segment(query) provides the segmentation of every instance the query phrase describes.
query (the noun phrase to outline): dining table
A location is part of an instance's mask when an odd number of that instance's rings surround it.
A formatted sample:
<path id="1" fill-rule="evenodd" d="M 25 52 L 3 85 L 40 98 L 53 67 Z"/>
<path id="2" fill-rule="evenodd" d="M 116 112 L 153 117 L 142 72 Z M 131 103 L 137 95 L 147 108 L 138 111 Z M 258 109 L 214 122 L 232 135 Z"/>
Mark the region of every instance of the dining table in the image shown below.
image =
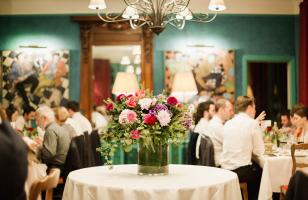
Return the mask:
<path id="1" fill-rule="evenodd" d="M 130 164 L 128 165 L 114 165 L 112 169 L 109 169 L 108 166 L 104 166 L 85 168 L 71 172 L 66 181 L 63 196 L 63 200 L 92 200 L 96 199 L 113 200 L 122 200 L 126 199 L 143 200 L 198 200 L 202 199 L 221 200 L 238 200 L 242 198 L 238 178 L 234 172 L 218 168 L 202 166 L 188 165 L 169 165 L 169 174 L 157 176 L 143 176 L 137 174 L 137 164 Z"/>

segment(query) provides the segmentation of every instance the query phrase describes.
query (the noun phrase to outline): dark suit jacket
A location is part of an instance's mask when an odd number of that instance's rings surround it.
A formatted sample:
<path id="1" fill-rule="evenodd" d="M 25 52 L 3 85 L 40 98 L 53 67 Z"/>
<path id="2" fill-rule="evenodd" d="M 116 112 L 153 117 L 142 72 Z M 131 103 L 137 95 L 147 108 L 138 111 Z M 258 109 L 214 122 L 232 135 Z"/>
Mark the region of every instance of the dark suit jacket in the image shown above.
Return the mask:
<path id="1" fill-rule="evenodd" d="M 24 186 L 27 176 L 28 163 L 27 158 L 27 149 L 26 145 L 17 133 L 13 129 L 8 121 L 3 121 L 0 125 L 0 178 L 1 176 L 0 185 L 0 199 L 3 200 L 7 199 L 8 200 L 26 199 L 25 191 L 24 190 Z"/>
<path id="2" fill-rule="evenodd" d="M 209 166 L 211 166 L 215 167 L 214 147 L 214 146 L 209 136 L 202 135 L 199 151 L 199 158 L 197 161 L 198 165 Z"/>
<path id="3" fill-rule="evenodd" d="M 102 157 L 100 153 L 96 150 L 101 146 L 100 143 L 100 138 L 97 130 L 96 130 L 92 132 L 90 137 L 91 137 L 92 150 L 95 162 L 96 167 L 97 166 L 99 166 L 103 165 Z"/>
<path id="4" fill-rule="evenodd" d="M 308 190 L 307 192 L 308 186 L 308 175 L 304 173 L 301 171 L 297 171 L 292 177 L 290 180 L 288 187 L 288 189 L 286 195 L 286 200 L 307 200 L 308 198 Z"/>
<path id="5" fill-rule="evenodd" d="M 199 134 L 191 131 L 190 134 L 188 146 L 187 153 L 187 164 L 193 165 L 197 165 L 196 152 L 195 154 L 196 150 L 196 144 Z"/>
<path id="6" fill-rule="evenodd" d="M 95 166 L 95 162 L 92 147 L 90 136 L 86 133 L 85 134 L 75 137 L 71 140 L 70 146 L 68 152 L 64 166 L 63 173 L 65 180 L 67 176 L 71 171 L 83 168 Z"/>

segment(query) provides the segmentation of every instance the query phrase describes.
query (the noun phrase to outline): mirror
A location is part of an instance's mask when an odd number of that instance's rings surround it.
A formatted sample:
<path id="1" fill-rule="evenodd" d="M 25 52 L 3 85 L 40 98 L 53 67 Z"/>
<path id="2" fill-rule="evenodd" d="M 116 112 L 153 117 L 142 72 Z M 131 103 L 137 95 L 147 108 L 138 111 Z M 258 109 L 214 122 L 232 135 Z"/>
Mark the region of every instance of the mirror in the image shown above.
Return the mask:
<path id="1" fill-rule="evenodd" d="M 112 45 L 141 45 L 141 82 L 144 88 L 152 90 L 153 88 L 153 79 L 152 74 L 153 66 L 153 33 L 147 29 L 131 29 L 128 22 L 110 23 L 102 23 L 100 19 L 95 16 L 73 16 L 72 20 L 80 24 L 81 53 L 80 80 L 80 108 L 90 120 L 93 104 L 93 76 L 92 49 L 93 45 L 97 46 Z"/>
<path id="2" fill-rule="evenodd" d="M 116 76 L 118 72 L 123 72 L 132 73 L 136 75 L 138 84 L 140 85 L 142 69 L 141 68 L 141 45 L 95 45 L 92 47 L 93 69 L 93 101 L 94 105 L 99 105 L 104 102 L 102 101 L 112 97 L 112 87 L 114 83 Z"/>

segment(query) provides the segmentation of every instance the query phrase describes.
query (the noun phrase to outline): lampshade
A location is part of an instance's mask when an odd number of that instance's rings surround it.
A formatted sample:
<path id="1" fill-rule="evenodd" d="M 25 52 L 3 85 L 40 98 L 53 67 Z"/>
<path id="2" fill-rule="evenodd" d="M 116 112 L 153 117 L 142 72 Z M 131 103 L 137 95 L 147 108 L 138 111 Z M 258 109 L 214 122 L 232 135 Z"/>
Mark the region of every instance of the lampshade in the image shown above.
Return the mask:
<path id="1" fill-rule="evenodd" d="M 99 9 L 101 10 L 106 8 L 106 5 L 104 0 L 91 0 L 89 5 L 87 6 L 91 9 Z"/>
<path id="2" fill-rule="evenodd" d="M 129 6 L 127 6 L 123 14 L 122 15 L 123 18 L 126 19 L 138 19 L 139 17 L 138 13 L 136 8 Z"/>
<path id="3" fill-rule="evenodd" d="M 184 102 L 190 98 L 198 93 L 198 92 L 195 80 L 193 76 L 192 72 L 180 72 L 175 74 L 172 86 L 171 95 L 175 96 L 176 97 L 181 101 Z"/>
<path id="4" fill-rule="evenodd" d="M 132 94 L 139 90 L 137 79 L 135 74 L 134 73 L 118 72 L 112 89 L 112 93 L 116 95 L 123 94 Z"/>
<path id="5" fill-rule="evenodd" d="M 130 63 L 130 58 L 127 56 L 123 56 L 121 59 L 120 64 L 123 65 L 129 65 Z"/>
<path id="6" fill-rule="evenodd" d="M 226 7 L 224 3 L 224 0 L 211 0 L 209 5 L 208 9 L 214 11 L 222 11 L 226 9 Z"/>

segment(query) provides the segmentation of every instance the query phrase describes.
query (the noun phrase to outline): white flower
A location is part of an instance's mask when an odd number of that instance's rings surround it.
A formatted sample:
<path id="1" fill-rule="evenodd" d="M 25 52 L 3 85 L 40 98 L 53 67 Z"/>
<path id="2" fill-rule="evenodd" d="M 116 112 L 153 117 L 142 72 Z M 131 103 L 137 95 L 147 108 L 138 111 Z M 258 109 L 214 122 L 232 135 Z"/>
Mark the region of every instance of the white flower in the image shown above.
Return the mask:
<path id="1" fill-rule="evenodd" d="M 161 126 L 166 126 L 170 123 L 171 119 L 171 113 L 170 115 L 169 111 L 165 110 L 162 110 L 158 112 L 156 116 L 156 117 L 160 123 Z"/>
<path id="2" fill-rule="evenodd" d="M 145 110 L 143 109 L 148 110 L 149 109 L 152 103 L 152 99 L 150 98 L 143 98 L 139 100 L 138 103 L 141 107 L 142 110 Z"/>

